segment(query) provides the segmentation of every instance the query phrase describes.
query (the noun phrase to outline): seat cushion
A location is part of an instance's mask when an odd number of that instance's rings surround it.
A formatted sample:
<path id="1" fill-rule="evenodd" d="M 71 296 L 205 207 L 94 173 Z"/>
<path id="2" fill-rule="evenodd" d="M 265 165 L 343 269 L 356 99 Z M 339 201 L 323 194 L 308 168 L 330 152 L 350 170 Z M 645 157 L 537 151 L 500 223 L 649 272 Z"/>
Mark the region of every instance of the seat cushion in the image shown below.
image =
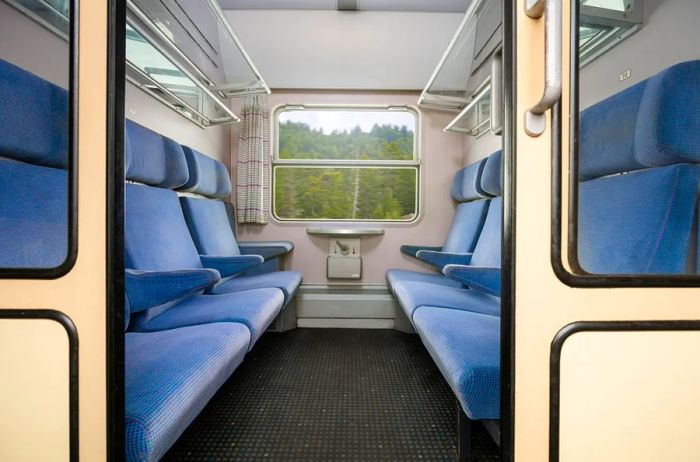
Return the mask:
<path id="1" fill-rule="evenodd" d="M 250 276 L 241 276 L 226 280 L 215 286 L 209 292 L 213 294 L 225 294 L 238 292 L 251 289 L 270 288 L 278 288 L 284 293 L 285 305 L 294 297 L 298 288 L 302 281 L 302 276 L 300 272 L 294 271 L 278 271 L 269 273 Z"/>
<path id="2" fill-rule="evenodd" d="M 235 256 L 241 253 L 237 243 L 223 202 L 217 200 L 187 197 L 179 197 L 186 222 L 193 240 L 200 254 L 204 255 L 227 256 Z"/>
<path id="3" fill-rule="evenodd" d="M 126 333 L 125 338 L 125 449 L 127 461 L 157 461 L 162 457 L 242 361 L 250 341 L 250 333 L 244 325 L 233 323 L 219 323 L 151 333 Z"/>
<path id="4" fill-rule="evenodd" d="M 214 323 L 231 322 L 243 324 L 249 328 L 251 338 L 248 350 L 251 348 L 272 322 L 280 311 L 284 301 L 283 291 L 273 288 L 266 289 L 256 289 L 221 295 L 207 295 L 195 296 L 187 299 L 146 322 L 135 324 L 135 330 L 142 332 L 150 332 L 174 329 L 181 327 Z"/>
<path id="5" fill-rule="evenodd" d="M 459 310 L 464 310 L 494 315 L 500 315 L 500 299 L 475 290 L 442 286 L 421 282 L 399 282 L 394 285 L 394 292 L 400 304 L 411 320 L 416 309 L 422 306 L 434 306 Z"/>
<path id="6" fill-rule="evenodd" d="M 413 324 L 430 354 L 460 402 L 468 417 L 475 420 L 484 419 L 498 419 L 500 415 L 500 318 L 484 314 L 424 306 L 415 311 Z"/>
<path id="7" fill-rule="evenodd" d="M 399 282 L 422 282 L 441 286 L 459 288 L 464 288 L 460 283 L 441 274 L 433 273 L 424 273 L 413 271 L 397 269 L 391 269 L 387 271 L 386 278 L 392 290 L 394 285 Z"/>

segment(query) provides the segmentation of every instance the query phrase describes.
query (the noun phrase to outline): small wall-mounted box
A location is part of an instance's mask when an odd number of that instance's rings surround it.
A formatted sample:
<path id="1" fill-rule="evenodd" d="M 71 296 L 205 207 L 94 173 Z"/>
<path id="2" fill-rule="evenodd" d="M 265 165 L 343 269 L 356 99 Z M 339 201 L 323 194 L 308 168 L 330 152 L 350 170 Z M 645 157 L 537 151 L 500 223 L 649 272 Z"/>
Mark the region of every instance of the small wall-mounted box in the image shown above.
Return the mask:
<path id="1" fill-rule="evenodd" d="M 336 278 L 341 279 L 360 279 L 362 271 L 362 261 L 361 257 L 343 256 L 334 256 L 332 255 L 327 257 L 327 278 L 332 279 Z"/>

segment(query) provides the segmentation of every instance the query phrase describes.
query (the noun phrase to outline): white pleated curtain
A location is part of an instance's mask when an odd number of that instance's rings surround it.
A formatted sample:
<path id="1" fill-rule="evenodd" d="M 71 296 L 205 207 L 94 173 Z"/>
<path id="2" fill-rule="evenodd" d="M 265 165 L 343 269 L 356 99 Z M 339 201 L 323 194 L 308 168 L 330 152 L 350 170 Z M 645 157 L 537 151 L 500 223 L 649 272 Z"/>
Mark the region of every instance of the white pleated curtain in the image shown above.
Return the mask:
<path id="1" fill-rule="evenodd" d="M 238 223 L 249 223 L 264 224 L 268 223 L 269 207 L 269 170 L 270 166 L 269 151 L 269 114 L 266 95 L 254 95 L 243 98 L 241 114 L 241 124 L 238 149 L 236 187 L 236 211 Z"/>

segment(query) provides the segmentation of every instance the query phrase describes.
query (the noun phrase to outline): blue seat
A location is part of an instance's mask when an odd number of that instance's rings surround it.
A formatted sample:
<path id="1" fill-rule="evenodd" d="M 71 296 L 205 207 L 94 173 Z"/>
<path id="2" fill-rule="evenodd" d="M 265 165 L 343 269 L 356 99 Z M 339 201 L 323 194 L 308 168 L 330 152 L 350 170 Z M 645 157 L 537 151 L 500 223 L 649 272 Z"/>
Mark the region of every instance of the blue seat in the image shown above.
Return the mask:
<path id="1" fill-rule="evenodd" d="M 500 317 L 478 313 L 427 306 L 423 306 L 416 310 L 414 317 L 414 325 L 424 344 L 457 398 L 468 417 L 473 420 L 496 419 L 500 418 Z"/>
<path id="2" fill-rule="evenodd" d="M 580 265 L 586 272 L 604 274 L 694 274 L 698 272 L 697 245 L 697 194 L 700 177 L 700 82 L 700 60 L 676 65 L 583 111 L 580 118 L 580 161 L 578 251 Z"/>
<path id="3" fill-rule="evenodd" d="M 190 180 L 178 189 L 196 194 L 203 197 L 181 196 L 180 200 L 187 224 L 200 255 L 233 257 L 243 255 L 260 255 L 264 260 L 277 259 L 291 251 L 294 246 L 289 242 L 250 242 L 239 246 L 234 235 L 225 206 L 221 200 L 229 196 L 231 192 L 231 183 L 227 170 L 223 164 L 183 145 L 189 171 Z M 214 294 L 221 294 L 253 289 L 275 287 L 281 289 L 285 295 L 285 306 L 293 298 L 302 280 L 302 274 L 296 271 L 277 271 L 256 275 L 250 275 L 243 272 L 224 278 L 209 291 Z"/>
<path id="4" fill-rule="evenodd" d="M 127 184 L 125 194 L 125 255 L 127 296 L 131 304 L 132 317 L 131 330 L 145 332 L 197 325 L 207 322 L 239 322 L 251 330 L 249 349 L 270 324 L 281 309 L 284 299 L 282 290 L 272 287 L 215 296 L 201 294 L 221 280 L 219 271 L 205 268 L 188 230 L 176 192 L 169 189 L 180 187 L 188 181 L 189 174 L 184 154 L 179 144 L 128 120 L 126 126 L 128 145 L 126 176 L 128 180 L 147 184 Z M 229 259 L 220 259 L 223 270 Z"/>
<path id="5" fill-rule="evenodd" d="M 54 268 L 60 266 L 67 258 L 68 240 L 68 92 L 28 72 L 0 59 L 0 149 L 0 229 L 4 237 L 0 240 L 0 268 Z"/>
<path id="6" fill-rule="evenodd" d="M 250 341 L 250 333 L 244 325 L 233 323 L 217 323 L 186 327 L 153 333 L 139 333 L 127 332 L 124 337 L 125 345 L 125 460 L 130 461 L 157 461 L 163 456 L 242 361 Z M 129 310 L 127 306 L 126 321 L 128 326 Z"/>
<path id="7" fill-rule="evenodd" d="M 401 252 L 418 259 L 433 266 L 440 271 L 445 264 L 451 262 L 460 262 L 464 256 L 469 254 L 473 251 L 485 219 L 489 201 L 482 200 L 490 197 L 488 193 L 482 189 L 481 184 L 482 173 L 486 164 L 485 159 L 457 171 L 455 175 L 451 189 L 452 198 L 459 204 L 456 209 L 455 214 L 443 246 L 423 246 L 405 245 L 401 247 Z M 389 285 L 392 289 L 397 282 L 404 281 L 409 283 L 415 281 L 428 282 L 449 287 L 461 287 L 461 284 L 441 274 L 419 272 L 396 269 L 390 269 L 386 275 Z"/>
<path id="8" fill-rule="evenodd" d="M 473 252 L 469 254 L 468 265 L 446 265 L 444 271 L 448 274 L 456 270 L 492 271 L 494 281 L 490 284 L 475 286 L 473 278 L 475 274 L 470 274 L 458 281 L 459 287 L 449 286 L 443 283 L 436 284 L 429 281 L 400 280 L 394 283 L 392 288 L 394 293 L 409 319 L 412 320 L 415 310 L 421 306 L 434 306 L 496 315 L 500 314 L 500 281 L 502 198 L 496 197 L 488 202 L 487 215 Z M 481 177 L 482 189 L 495 196 L 500 196 L 502 187 L 501 172 L 501 153 L 497 152 L 488 158 Z"/>

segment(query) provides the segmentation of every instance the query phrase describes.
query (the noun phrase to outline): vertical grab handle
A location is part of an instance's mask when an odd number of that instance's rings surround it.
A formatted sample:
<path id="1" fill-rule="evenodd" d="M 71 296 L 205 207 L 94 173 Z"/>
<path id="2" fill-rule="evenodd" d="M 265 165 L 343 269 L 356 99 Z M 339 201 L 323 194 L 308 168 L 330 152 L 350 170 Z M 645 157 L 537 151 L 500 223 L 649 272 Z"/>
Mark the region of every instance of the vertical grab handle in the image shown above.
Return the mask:
<path id="1" fill-rule="evenodd" d="M 535 137 L 539 136 L 544 132 L 546 125 L 545 112 L 560 100 L 562 89 L 562 0 L 525 0 L 525 12 L 530 18 L 537 19 L 544 15 L 545 19 L 545 79 L 544 90 L 541 100 L 525 112 L 525 130 L 531 136 Z"/>
<path id="2" fill-rule="evenodd" d="M 503 93 L 502 54 L 502 50 L 497 50 L 492 57 L 491 68 L 491 97 L 490 118 L 491 116 L 490 129 L 494 135 L 501 135 L 503 127 Z"/>

